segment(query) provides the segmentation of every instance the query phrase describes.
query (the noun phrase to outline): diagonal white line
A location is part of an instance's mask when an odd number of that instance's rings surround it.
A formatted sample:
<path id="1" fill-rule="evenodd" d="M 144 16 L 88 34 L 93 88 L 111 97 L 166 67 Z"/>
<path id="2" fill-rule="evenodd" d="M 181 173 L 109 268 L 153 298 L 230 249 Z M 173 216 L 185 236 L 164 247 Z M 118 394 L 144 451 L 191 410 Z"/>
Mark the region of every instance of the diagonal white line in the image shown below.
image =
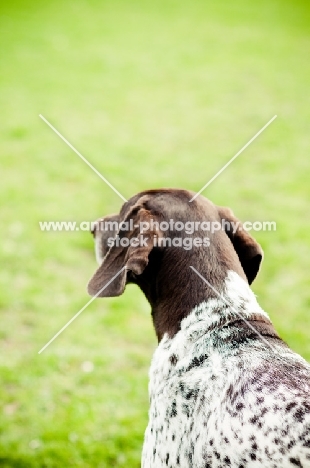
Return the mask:
<path id="1" fill-rule="evenodd" d="M 230 302 L 225 299 L 222 294 L 219 293 L 202 275 L 192 266 L 189 267 L 209 286 L 221 300 L 229 306 L 240 318 L 242 320 L 246 323 L 248 327 L 252 329 L 260 338 L 260 339 L 267 344 L 270 349 L 277 352 L 275 348 L 254 328 L 238 311 L 232 306 Z"/>
<path id="2" fill-rule="evenodd" d="M 248 143 L 241 148 L 237 153 L 237 154 L 230 159 L 207 183 L 203 186 L 199 192 L 195 194 L 195 196 L 190 199 L 189 202 L 191 202 L 214 181 L 231 163 L 249 146 L 266 128 L 277 118 L 277 115 L 273 115 L 275 116 L 267 122 L 248 142 Z"/>
<path id="3" fill-rule="evenodd" d="M 125 265 L 105 286 L 101 289 L 100 289 L 98 293 L 94 296 L 84 305 L 82 309 L 75 314 L 66 324 L 57 332 L 49 342 L 45 344 L 43 348 L 37 353 L 40 354 L 58 337 L 75 319 L 92 303 L 107 286 L 127 267 Z"/>
<path id="4" fill-rule="evenodd" d="M 92 169 L 109 187 L 125 202 L 127 202 L 127 200 L 110 182 L 92 165 L 74 146 L 64 137 L 60 133 L 45 117 L 40 114 L 39 113 L 39 117 L 57 134 L 74 152 Z"/>

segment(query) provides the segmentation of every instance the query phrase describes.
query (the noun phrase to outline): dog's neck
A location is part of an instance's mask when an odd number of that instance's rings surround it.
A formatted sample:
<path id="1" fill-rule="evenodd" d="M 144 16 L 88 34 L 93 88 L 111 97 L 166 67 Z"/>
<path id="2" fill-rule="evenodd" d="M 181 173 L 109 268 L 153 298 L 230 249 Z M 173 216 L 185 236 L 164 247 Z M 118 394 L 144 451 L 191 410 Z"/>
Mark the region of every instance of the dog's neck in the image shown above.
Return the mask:
<path id="1" fill-rule="evenodd" d="M 261 311 L 249 286 L 240 264 L 236 258 L 222 256 L 220 261 L 210 257 L 210 250 L 207 258 L 202 258 L 201 252 L 197 252 L 197 256 L 186 252 L 181 255 L 165 255 L 162 259 L 158 254 L 150 259 L 150 266 L 141 277 L 136 281 L 146 296 L 152 307 L 152 318 L 159 342 L 166 333 L 171 338 L 180 330 L 184 321 L 192 315 L 193 310 L 203 304 L 207 305 L 206 309 L 209 316 L 210 326 L 223 319 L 224 314 L 232 313 L 232 309 L 228 307 L 227 302 L 241 314 L 245 314 L 244 305 L 246 301 L 253 310 Z M 212 289 L 196 272 L 212 284 Z M 218 297 L 223 294 L 223 300 Z M 194 267 L 196 271 L 189 267 Z"/>
<path id="2" fill-rule="evenodd" d="M 217 298 L 211 298 L 207 301 L 204 301 L 195 307 L 189 315 L 182 321 L 180 329 L 187 337 L 188 341 L 196 341 L 202 335 L 215 329 L 240 321 L 245 322 L 258 321 L 272 324 L 268 315 L 259 305 L 254 294 L 246 281 L 233 271 L 229 271 L 226 277 L 223 288 L 220 294 Z"/>

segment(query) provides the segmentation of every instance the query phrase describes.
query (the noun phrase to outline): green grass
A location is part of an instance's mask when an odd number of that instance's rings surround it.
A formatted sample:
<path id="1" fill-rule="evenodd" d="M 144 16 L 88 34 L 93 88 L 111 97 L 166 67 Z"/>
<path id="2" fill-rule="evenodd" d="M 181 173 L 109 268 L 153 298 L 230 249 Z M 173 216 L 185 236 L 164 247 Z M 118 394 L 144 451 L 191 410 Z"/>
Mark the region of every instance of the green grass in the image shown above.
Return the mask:
<path id="1" fill-rule="evenodd" d="M 96 301 L 39 356 L 38 351 L 87 301 L 86 284 L 96 267 L 91 236 L 85 232 L 44 233 L 39 230 L 39 220 L 91 220 L 120 209 L 121 201 L 37 116 L 41 112 L 127 198 L 144 188 L 170 186 L 198 190 L 276 113 L 279 117 L 204 193 L 217 204 L 230 205 L 242 220 L 276 220 L 278 231 L 256 233 L 266 253 L 262 271 L 253 288 L 263 308 L 268 311 L 282 337 L 298 352 L 310 360 L 309 326 L 310 322 L 309 261 L 310 228 L 309 203 L 310 190 L 309 93 L 310 64 L 308 57 L 310 41 L 308 33 L 310 6 L 304 1 L 275 0 L 220 2 L 169 0 L 62 1 L 44 2 L 11 1 L 1 5 L 1 179 L 0 190 L 2 215 L 0 288 L 1 326 L 0 396 L 2 401 L 0 455 L 0 467 L 115 467 L 138 468 L 148 407 L 147 384 L 149 363 L 156 343 L 147 304 L 141 293 L 132 285 L 121 298 Z M 95 364 L 92 373 L 83 371 L 86 360 Z"/>

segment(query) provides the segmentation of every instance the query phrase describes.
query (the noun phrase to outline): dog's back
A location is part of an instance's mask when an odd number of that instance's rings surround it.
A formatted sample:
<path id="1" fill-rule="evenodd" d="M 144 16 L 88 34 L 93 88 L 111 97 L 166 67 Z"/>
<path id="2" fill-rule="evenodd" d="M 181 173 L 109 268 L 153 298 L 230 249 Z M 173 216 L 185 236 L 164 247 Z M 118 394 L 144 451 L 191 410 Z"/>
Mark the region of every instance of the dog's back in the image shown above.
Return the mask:
<path id="1" fill-rule="evenodd" d="M 258 305 L 252 292 L 244 281 L 231 273 L 227 284 L 235 300 L 234 311 L 214 300 L 200 305 L 185 319 L 180 331 L 171 340 L 167 335 L 161 342 L 155 352 L 150 372 L 150 395 L 151 403 L 143 453 L 143 468 L 158 467 L 193 467 L 197 468 L 230 466 L 237 467 L 310 467 L 310 366 L 298 355 L 289 349 L 276 334 L 267 316 Z M 238 314 L 241 305 L 248 324 L 244 323 Z M 229 301 L 231 297 L 227 294 L 225 298 Z M 233 284 L 237 291 L 232 291 Z"/>
<path id="2" fill-rule="evenodd" d="M 101 232 L 97 226 L 94 230 L 100 266 L 89 283 L 89 293 L 98 296 L 117 296 L 123 293 L 127 283 L 135 283 L 141 288 L 151 305 L 153 321 L 159 344 L 154 356 L 150 373 L 150 414 L 143 450 L 143 468 L 217 468 L 221 467 L 246 468 L 310 467 L 310 367 L 301 357 L 291 351 L 276 333 L 267 314 L 260 308 L 249 286 L 257 275 L 263 255 L 262 250 L 229 209 L 216 206 L 205 198 L 184 190 L 163 189 L 141 192 L 123 205 L 120 214 L 102 219 L 129 225 L 126 233 L 123 229 Z M 173 228 L 171 220 L 185 226 L 190 222 L 196 228 L 189 239 L 185 233 Z M 204 227 L 213 223 L 224 227 L 219 230 L 211 230 L 207 243 Z M 108 243 L 111 234 L 118 242 Z"/>

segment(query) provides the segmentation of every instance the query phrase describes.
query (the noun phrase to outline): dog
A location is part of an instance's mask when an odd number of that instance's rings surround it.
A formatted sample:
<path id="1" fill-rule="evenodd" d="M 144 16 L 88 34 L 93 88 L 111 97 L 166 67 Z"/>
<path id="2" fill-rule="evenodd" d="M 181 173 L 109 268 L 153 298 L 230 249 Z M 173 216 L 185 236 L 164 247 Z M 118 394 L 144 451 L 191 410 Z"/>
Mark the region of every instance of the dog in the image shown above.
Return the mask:
<path id="1" fill-rule="evenodd" d="M 263 256 L 262 249 L 228 208 L 219 207 L 200 195 L 191 201 L 195 193 L 186 190 L 172 189 L 160 189 L 141 192 L 124 204 L 119 213 L 99 219 L 92 230 L 95 239 L 97 259 L 100 265 L 87 286 L 91 296 L 105 297 L 122 295 L 127 283 L 138 284 L 151 305 L 153 322 L 158 341 L 150 369 L 149 395 L 150 399 L 149 422 L 146 429 L 142 454 L 142 468 L 199 468 L 310 467 L 310 365 L 290 348 L 277 334 L 266 312 L 262 310 L 249 286 L 257 276 Z M 177 223 L 185 225 L 189 220 L 196 231 L 190 235 L 192 248 L 184 248 L 187 233 L 176 229 Z M 205 231 L 203 223 L 224 225 L 224 229 Z M 106 222 L 110 228 L 100 230 L 100 225 Z"/>

